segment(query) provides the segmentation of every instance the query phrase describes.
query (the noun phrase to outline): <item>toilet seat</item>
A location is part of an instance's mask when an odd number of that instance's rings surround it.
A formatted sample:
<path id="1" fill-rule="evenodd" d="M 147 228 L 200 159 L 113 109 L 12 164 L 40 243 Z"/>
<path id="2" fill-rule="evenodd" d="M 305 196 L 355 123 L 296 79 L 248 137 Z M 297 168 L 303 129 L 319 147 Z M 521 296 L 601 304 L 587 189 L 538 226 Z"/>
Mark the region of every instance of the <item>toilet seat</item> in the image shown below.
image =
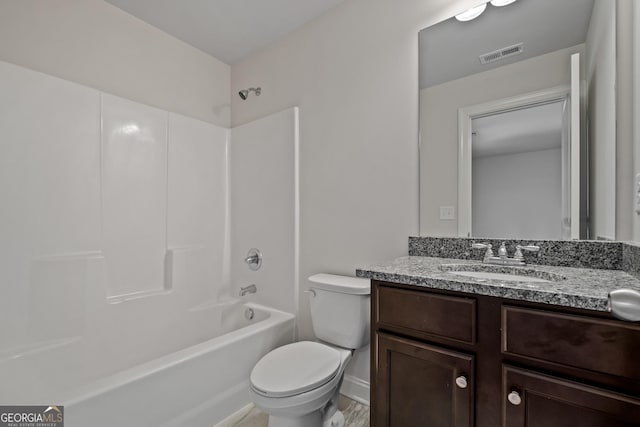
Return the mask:
<path id="1" fill-rule="evenodd" d="M 287 397 L 301 394 L 320 387 L 335 378 L 341 367 L 342 359 L 340 351 L 327 345 L 308 341 L 302 341 L 277 348 L 266 355 L 256 364 L 250 376 L 251 386 L 255 392 L 267 397 Z"/>

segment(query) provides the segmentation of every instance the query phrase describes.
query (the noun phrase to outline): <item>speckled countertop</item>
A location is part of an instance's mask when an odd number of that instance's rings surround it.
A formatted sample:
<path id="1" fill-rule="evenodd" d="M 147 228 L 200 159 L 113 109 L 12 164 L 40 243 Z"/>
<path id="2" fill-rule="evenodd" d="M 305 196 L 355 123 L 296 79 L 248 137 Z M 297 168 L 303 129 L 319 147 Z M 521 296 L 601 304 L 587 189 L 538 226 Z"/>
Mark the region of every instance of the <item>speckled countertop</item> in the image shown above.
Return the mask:
<path id="1" fill-rule="evenodd" d="M 555 277 L 556 280 L 549 282 L 523 282 L 472 278 L 461 276 L 442 270 L 442 265 L 456 265 L 451 267 L 471 270 L 476 266 L 486 265 L 476 261 L 447 258 L 437 258 L 421 256 L 408 256 L 399 258 L 387 263 L 361 268 L 356 271 L 357 276 L 373 279 L 428 288 L 491 296 L 524 301 L 600 311 L 607 311 L 608 293 L 613 290 L 623 288 L 632 289 L 640 291 L 640 280 L 624 271 L 537 265 L 531 265 L 524 267 L 509 267 L 493 266 L 488 268 L 496 272 L 514 273 L 514 269 L 536 270 L 533 274 L 543 278 Z"/>

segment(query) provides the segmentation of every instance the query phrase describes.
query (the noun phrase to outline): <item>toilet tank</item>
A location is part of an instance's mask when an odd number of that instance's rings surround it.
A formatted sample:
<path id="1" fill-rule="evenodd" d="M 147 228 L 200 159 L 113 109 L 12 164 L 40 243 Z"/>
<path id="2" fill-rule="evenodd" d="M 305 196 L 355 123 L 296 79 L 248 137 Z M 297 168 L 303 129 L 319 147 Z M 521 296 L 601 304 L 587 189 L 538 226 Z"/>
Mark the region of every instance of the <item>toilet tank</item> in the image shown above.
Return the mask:
<path id="1" fill-rule="evenodd" d="M 317 274 L 308 278 L 311 283 L 310 302 L 311 319 L 315 336 L 322 341 L 347 349 L 358 349 L 367 345 L 369 341 L 370 307 L 370 298 L 371 288 L 369 279 L 327 274 Z"/>

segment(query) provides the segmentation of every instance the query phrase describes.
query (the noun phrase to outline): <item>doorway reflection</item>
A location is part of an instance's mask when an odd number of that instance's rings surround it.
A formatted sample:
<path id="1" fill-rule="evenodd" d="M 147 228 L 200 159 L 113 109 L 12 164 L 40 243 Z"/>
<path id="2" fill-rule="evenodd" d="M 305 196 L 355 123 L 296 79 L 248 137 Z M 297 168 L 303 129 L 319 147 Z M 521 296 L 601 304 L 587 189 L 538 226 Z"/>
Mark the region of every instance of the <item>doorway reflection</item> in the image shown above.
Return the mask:
<path id="1" fill-rule="evenodd" d="M 567 99 L 540 104 L 526 105 L 510 110 L 472 118 L 472 235 L 479 237 L 506 236 L 523 239 L 570 239 L 570 193 L 569 184 L 570 176 L 568 118 Z"/>

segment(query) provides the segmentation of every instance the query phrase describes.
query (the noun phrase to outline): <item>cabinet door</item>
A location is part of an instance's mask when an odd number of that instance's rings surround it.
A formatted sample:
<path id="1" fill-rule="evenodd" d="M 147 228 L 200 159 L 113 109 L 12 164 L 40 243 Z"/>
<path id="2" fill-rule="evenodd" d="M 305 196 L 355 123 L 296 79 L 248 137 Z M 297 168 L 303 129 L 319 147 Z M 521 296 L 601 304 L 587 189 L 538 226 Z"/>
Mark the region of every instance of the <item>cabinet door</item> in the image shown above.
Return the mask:
<path id="1" fill-rule="evenodd" d="M 565 427 L 569 426 L 590 427 L 640 427 L 640 398 L 628 396 L 573 382 L 520 369 L 503 366 L 503 427 Z"/>
<path id="2" fill-rule="evenodd" d="M 376 374 L 376 386 L 373 409 L 375 413 L 375 427 L 469 427 L 473 425 L 474 360 L 472 356 L 382 333 L 377 333 L 378 363 Z"/>

